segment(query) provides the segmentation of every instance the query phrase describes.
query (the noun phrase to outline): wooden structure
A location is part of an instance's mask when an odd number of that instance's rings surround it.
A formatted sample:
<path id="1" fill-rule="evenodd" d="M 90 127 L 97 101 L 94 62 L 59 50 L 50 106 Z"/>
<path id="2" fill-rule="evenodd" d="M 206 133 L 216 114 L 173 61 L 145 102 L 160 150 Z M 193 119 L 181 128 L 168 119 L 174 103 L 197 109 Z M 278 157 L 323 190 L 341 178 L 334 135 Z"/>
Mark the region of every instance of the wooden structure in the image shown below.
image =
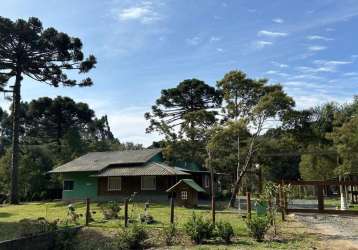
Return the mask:
<path id="1" fill-rule="evenodd" d="M 325 209 L 324 198 L 323 191 L 325 187 L 330 186 L 358 186 L 358 181 L 282 181 L 281 185 L 302 186 L 314 186 L 316 191 L 316 195 L 318 203 L 317 209 L 290 208 L 288 208 L 287 203 L 287 198 L 285 194 L 281 195 L 280 203 L 281 203 L 286 213 L 296 212 L 305 213 L 314 213 L 335 214 L 358 215 L 358 211 L 350 210 L 345 210 Z"/>
<path id="2" fill-rule="evenodd" d="M 174 166 L 170 166 L 165 163 L 162 153 L 162 149 L 143 149 L 141 150 L 133 150 L 102 152 L 94 152 L 84 155 L 56 168 L 48 173 L 58 174 L 62 175 L 63 181 L 63 192 L 62 199 L 70 201 L 89 198 L 94 201 L 117 200 L 123 201 L 134 193 L 136 193 L 136 201 L 148 201 L 159 202 L 168 200 L 168 196 L 166 190 L 175 184 L 179 179 L 186 178 L 194 178 L 189 172 L 181 171 Z"/>
<path id="3" fill-rule="evenodd" d="M 194 181 L 195 180 L 189 179 L 182 179 L 166 191 L 169 193 L 172 193 L 172 197 L 175 197 L 177 205 L 182 206 L 189 207 L 193 207 L 197 206 L 198 202 L 198 193 L 203 193 L 207 192 Z"/>

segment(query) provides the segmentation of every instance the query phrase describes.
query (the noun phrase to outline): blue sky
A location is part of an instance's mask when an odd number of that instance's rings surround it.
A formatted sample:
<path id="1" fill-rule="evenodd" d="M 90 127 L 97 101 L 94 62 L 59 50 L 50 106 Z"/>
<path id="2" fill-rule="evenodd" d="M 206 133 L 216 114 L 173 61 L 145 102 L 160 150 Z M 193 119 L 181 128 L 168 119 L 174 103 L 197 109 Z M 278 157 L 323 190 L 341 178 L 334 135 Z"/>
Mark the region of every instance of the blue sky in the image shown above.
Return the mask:
<path id="1" fill-rule="evenodd" d="M 144 112 L 148 111 L 163 88 L 173 87 L 181 81 L 188 78 L 199 78 L 213 85 L 229 70 L 238 69 L 245 71 L 252 78 L 266 77 L 273 83 L 281 83 L 287 93 L 295 98 L 298 109 L 321 104 L 328 101 L 347 102 L 357 93 L 358 77 L 358 0 L 313 0 L 309 1 L 295 0 L 247 1 L 239 0 L 226 1 L 212 0 L 143 0 L 75 0 L 69 1 L 43 0 L 1 0 L 0 15 L 14 19 L 35 16 L 41 19 L 45 27 L 52 26 L 71 35 L 81 37 L 86 53 L 92 53 L 98 58 L 98 65 L 90 74 L 96 84 L 90 88 L 52 88 L 26 79 L 23 84 L 22 95 L 25 100 L 46 96 L 67 95 L 78 101 L 86 101 L 99 115 L 108 114 L 112 130 L 121 141 L 132 141 L 148 145 L 159 135 L 146 135 L 144 131 L 147 124 L 143 116 Z M 7 107 L 8 103 L 1 96 L 0 103 L 3 107 Z"/>

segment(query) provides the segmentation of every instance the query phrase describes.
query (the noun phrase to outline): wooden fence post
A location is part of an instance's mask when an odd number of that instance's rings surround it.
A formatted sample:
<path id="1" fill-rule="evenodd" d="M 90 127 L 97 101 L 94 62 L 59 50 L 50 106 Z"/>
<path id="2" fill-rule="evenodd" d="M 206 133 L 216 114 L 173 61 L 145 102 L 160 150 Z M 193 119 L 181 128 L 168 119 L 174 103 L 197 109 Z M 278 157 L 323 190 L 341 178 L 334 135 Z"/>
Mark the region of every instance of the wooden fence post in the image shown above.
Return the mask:
<path id="1" fill-rule="evenodd" d="M 89 225 L 90 217 L 91 217 L 90 212 L 90 198 L 87 198 L 86 201 L 86 208 L 85 221 L 85 225 L 87 226 Z"/>
<path id="2" fill-rule="evenodd" d="M 174 194 L 172 193 L 170 201 L 170 223 L 173 224 L 174 224 L 174 202 L 175 202 L 174 198 Z"/>
<path id="3" fill-rule="evenodd" d="M 247 197 L 247 218 L 250 219 L 251 219 L 251 196 L 250 192 L 248 192 L 246 193 Z"/>
<path id="4" fill-rule="evenodd" d="M 282 184 L 279 187 L 279 203 L 281 211 L 282 222 L 283 221 L 285 221 L 285 210 L 284 199 L 284 195 L 283 188 L 284 188 Z"/>
<path id="5" fill-rule="evenodd" d="M 128 227 L 128 199 L 125 199 L 125 203 L 124 206 L 125 204 L 124 208 L 125 206 L 124 217 L 125 222 L 124 226 L 127 227 Z"/>
<path id="6" fill-rule="evenodd" d="M 317 186 L 316 184 L 317 194 L 318 205 L 318 209 L 321 213 L 324 209 L 324 203 L 323 190 L 323 186 L 318 184 Z"/>

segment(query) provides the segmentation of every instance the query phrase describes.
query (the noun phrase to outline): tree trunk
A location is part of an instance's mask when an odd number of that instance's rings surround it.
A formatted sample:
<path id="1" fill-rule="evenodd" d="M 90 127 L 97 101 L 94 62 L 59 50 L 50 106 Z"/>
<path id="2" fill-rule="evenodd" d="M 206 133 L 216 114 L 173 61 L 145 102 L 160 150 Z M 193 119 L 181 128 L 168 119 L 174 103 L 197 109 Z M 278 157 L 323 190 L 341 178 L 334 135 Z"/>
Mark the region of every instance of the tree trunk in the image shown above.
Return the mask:
<path id="1" fill-rule="evenodd" d="M 233 207 L 236 199 L 236 196 L 238 192 L 241 181 L 246 172 L 252 157 L 254 144 L 255 142 L 256 137 L 258 136 L 261 131 L 262 124 L 260 124 L 258 129 L 256 133 L 252 138 L 249 147 L 249 149 L 247 153 L 244 165 L 242 168 L 242 171 L 241 169 L 240 174 L 237 178 L 236 182 L 234 183 L 234 187 L 233 192 L 230 199 L 228 207 Z"/>
<path id="2" fill-rule="evenodd" d="M 17 70 L 14 88 L 13 89 L 13 93 L 12 116 L 12 147 L 11 170 L 11 179 L 10 202 L 12 204 L 18 204 L 18 173 L 19 151 L 19 116 L 21 95 L 20 94 L 22 76 L 21 75 L 21 71 Z"/>
<path id="3" fill-rule="evenodd" d="M 341 185 L 339 186 L 340 192 L 340 199 L 341 197 L 340 202 L 341 200 L 340 204 L 341 202 L 340 206 L 340 210 L 347 210 L 347 203 L 346 199 L 343 185 Z M 339 181 L 342 181 L 342 177 L 340 175 L 339 177 Z"/>

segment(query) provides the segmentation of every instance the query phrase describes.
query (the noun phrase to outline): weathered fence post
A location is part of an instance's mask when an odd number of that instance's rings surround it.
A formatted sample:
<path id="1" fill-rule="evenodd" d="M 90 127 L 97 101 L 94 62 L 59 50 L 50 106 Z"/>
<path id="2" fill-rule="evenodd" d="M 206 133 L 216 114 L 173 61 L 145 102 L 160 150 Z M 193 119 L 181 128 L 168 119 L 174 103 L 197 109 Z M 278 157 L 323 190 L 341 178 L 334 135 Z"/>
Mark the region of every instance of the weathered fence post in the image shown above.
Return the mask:
<path id="1" fill-rule="evenodd" d="M 124 226 L 127 227 L 128 227 L 128 199 L 125 199 L 124 210 L 125 208 L 124 215 L 124 219 L 125 221 Z"/>
<path id="2" fill-rule="evenodd" d="M 174 224 L 174 202 L 175 202 L 174 198 L 174 194 L 172 192 L 170 202 L 170 223 L 173 224 Z"/>
<path id="3" fill-rule="evenodd" d="M 279 189 L 279 206 L 280 204 L 281 213 L 282 221 L 285 221 L 285 212 L 284 197 L 284 193 L 283 188 L 284 188 L 282 184 L 280 184 Z"/>
<path id="4" fill-rule="evenodd" d="M 90 217 L 91 219 L 90 208 L 90 198 L 87 198 L 86 201 L 86 208 L 85 221 L 85 225 L 87 226 L 89 225 Z"/>
<path id="5" fill-rule="evenodd" d="M 247 218 L 250 219 L 251 219 L 251 196 L 250 192 L 248 192 L 246 193 L 247 197 Z"/>
<path id="6" fill-rule="evenodd" d="M 215 193 L 216 193 L 215 184 L 214 170 L 212 165 L 211 162 L 211 152 L 209 148 L 208 150 L 208 155 L 207 166 L 210 170 L 210 179 L 211 197 L 211 201 L 212 217 L 212 221 L 215 225 L 216 217 L 216 203 L 215 198 L 216 200 Z"/>
<path id="7" fill-rule="evenodd" d="M 323 190 L 323 186 L 319 184 L 316 185 L 317 192 L 318 208 L 318 209 L 321 213 L 324 209 L 324 203 Z"/>

